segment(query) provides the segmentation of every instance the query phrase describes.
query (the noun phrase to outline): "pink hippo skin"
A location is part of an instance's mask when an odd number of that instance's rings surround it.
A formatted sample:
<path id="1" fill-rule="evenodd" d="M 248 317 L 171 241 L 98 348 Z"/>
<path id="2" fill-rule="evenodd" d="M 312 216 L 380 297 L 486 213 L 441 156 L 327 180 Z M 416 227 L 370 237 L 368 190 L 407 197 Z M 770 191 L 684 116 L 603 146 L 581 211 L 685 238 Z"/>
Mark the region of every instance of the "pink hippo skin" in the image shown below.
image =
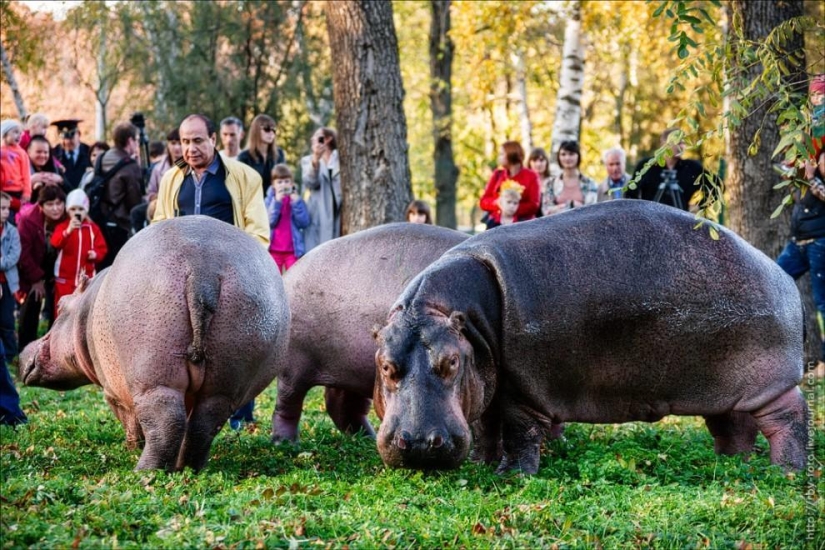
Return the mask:
<path id="1" fill-rule="evenodd" d="M 124 427 L 129 449 L 146 442 L 136 469 L 180 470 L 187 465 L 198 471 L 206 464 L 212 441 L 233 411 L 265 389 L 276 374 L 276 363 L 286 350 L 289 327 L 289 313 L 278 269 L 265 249 L 255 240 L 231 225 L 201 215 L 168 220 L 141 231 L 122 249 L 113 265 L 60 302 L 61 312 L 50 332 L 24 349 L 21 358 L 21 375 L 25 384 L 65 390 L 92 383 L 102 386 L 107 402 Z"/>
<path id="2" fill-rule="evenodd" d="M 284 275 L 284 283 L 292 314 L 290 344 L 286 359 L 279 367 L 277 401 L 273 417 L 272 439 L 276 442 L 298 440 L 298 427 L 304 399 L 310 388 L 324 385 L 327 412 L 341 431 L 351 434 L 360 430 L 371 436 L 375 434 L 367 419 L 375 377 L 375 344 L 371 335 L 374 326 L 383 322 L 389 308 L 408 282 L 449 248 L 466 240 L 467 236 L 461 232 L 433 226 L 404 223 L 396 223 L 381 226 L 328 242 L 312 250 Z"/>
<path id="3" fill-rule="evenodd" d="M 414 279 L 397 298 L 385 327 L 379 332 L 374 405 L 381 422 L 376 444 L 386 465 L 422 469 L 457 468 L 468 455 L 498 465 L 498 471 L 538 472 L 541 440 L 554 424 L 566 422 L 611 423 L 658 420 L 667 415 L 703 415 L 719 454 L 750 453 L 759 430 L 768 438 L 771 462 L 789 469 L 805 468 L 808 408 L 798 386 L 803 374 L 803 309 L 794 281 L 771 260 L 729 230 L 719 227 L 719 240 L 712 240 L 706 227 L 697 229 L 694 215 L 647 201 L 621 200 L 575 209 L 569 212 L 482 233 L 449 250 Z"/>

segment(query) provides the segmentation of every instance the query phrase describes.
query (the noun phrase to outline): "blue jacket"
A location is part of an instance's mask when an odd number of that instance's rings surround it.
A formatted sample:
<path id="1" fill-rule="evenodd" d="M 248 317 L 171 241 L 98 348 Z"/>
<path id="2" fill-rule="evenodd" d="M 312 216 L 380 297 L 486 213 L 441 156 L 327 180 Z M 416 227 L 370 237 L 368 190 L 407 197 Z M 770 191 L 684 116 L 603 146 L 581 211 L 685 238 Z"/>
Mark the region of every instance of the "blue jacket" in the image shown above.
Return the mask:
<path id="1" fill-rule="evenodd" d="M 290 203 L 291 209 L 291 230 L 295 257 L 299 258 L 304 255 L 306 251 L 303 234 L 302 230 L 308 227 L 310 223 L 310 217 L 305 202 L 300 198 L 296 201 Z M 282 202 L 275 199 L 274 189 L 271 186 L 267 191 L 265 199 L 265 203 L 269 218 L 270 227 L 273 231 L 280 219 L 281 214 Z M 275 242 L 273 237 L 270 242 Z"/>
<path id="2" fill-rule="evenodd" d="M 7 221 L 4 225 L 3 229 L 2 238 L 0 238 L 0 247 L 2 256 L 0 258 L 0 269 L 4 272 L 10 291 L 13 293 L 19 290 L 19 276 L 17 266 L 21 252 L 21 241 L 16 227 Z"/>

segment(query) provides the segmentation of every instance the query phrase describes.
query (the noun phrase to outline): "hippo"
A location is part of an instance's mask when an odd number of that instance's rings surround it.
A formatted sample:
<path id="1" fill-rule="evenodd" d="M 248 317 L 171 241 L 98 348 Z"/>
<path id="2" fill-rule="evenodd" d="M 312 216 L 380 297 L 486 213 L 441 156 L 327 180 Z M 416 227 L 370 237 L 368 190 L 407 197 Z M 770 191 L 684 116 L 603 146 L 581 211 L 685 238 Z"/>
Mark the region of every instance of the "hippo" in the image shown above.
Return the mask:
<path id="1" fill-rule="evenodd" d="M 199 470 L 206 464 L 213 439 L 234 410 L 265 389 L 276 375 L 276 363 L 285 353 L 288 342 L 290 316 L 282 282 L 276 264 L 258 241 L 231 225 L 205 216 L 187 216 L 159 223 L 137 233 L 120 252 L 112 265 L 59 302 L 59 314 L 49 333 L 26 347 L 21 356 L 21 378 L 26 385 L 68 390 L 91 383 L 102 386 L 108 404 L 125 429 L 127 446 L 133 448 L 146 441 L 136 469 Z"/>
<path id="2" fill-rule="evenodd" d="M 791 470 L 805 467 L 807 406 L 797 385 L 803 377 L 803 308 L 794 282 L 773 261 L 727 229 L 717 226 L 718 240 L 689 213 L 648 201 L 617 200 L 484 232 L 451 249 L 411 281 L 394 304 L 385 325 L 377 331 L 375 409 L 382 421 L 377 438 L 378 451 L 387 466 L 420 469 L 455 469 L 467 457 L 472 443 L 474 459 L 498 465 L 497 473 L 513 470 L 532 475 L 538 471 L 541 439 L 554 423 L 571 422 L 595 423 L 654 422 L 667 415 L 703 415 L 719 454 L 749 453 L 760 430 L 769 441 L 771 462 Z"/>
<path id="3" fill-rule="evenodd" d="M 284 283 L 292 315 L 289 350 L 277 373 L 277 399 L 272 422 L 272 441 L 297 443 L 299 422 L 305 396 L 311 387 L 324 385 L 327 411 L 338 429 L 345 433 L 362 433 L 374 438 L 374 432 L 367 418 L 375 379 L 375 344 L 371 336 L 373 326 L 386 319 L 386 314 L 398 295 L 411 280 L 445 251 L 468 238 L 465 233 L 440 227 L 407 223 L 394 223 L 380 226 L 327 242 L 311 251 L 284 274 Z"/>

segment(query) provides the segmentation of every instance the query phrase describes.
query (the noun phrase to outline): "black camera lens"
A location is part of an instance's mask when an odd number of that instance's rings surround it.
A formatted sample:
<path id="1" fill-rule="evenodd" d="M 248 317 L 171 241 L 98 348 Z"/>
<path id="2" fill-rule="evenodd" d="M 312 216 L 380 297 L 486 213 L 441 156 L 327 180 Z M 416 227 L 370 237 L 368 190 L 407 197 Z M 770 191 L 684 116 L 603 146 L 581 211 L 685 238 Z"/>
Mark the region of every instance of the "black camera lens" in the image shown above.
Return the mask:
<path id="1" fill-rule="evenodd" d="M 326 139 L 322 136 L 318 138 L 318 143 L 320 144 L 324 144 L 325 140 Z"/>
<path id="2" fill-rule="evenodd" d="M 74 216 L 77 221 L 82 221 L 82 215 L 79 213 L 75 213 Z"/>

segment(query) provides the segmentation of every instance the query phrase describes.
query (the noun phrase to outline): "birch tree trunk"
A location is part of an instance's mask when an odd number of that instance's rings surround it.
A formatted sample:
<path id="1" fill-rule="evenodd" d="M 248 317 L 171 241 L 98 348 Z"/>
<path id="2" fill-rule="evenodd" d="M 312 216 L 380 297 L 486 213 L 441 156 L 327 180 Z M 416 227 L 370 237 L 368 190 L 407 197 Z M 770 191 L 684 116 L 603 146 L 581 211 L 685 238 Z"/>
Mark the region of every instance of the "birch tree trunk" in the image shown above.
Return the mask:
<path id="1" fill-rule="evenodd" d="M 96 97 L 95 110 L 95 128 L 96 140 L 101 141 L 106 141 L 106 131 L 107 127 L 106 112 L 106 106 L 108 102 L 109 95 L 108 84 L 106 77 L 106 50 L 107 44 L 106 23 L 100 24 L 100 39 L 97 60 L 97 79 L 95 97 Z"/>
<path id="2" fill-rule="evenodd" d="M 342 209 L 342 235 L 385 223 L 403 220 L 406 207 L 412 198 L 408 152 L 406 120 L 403 109 L 404 92 L 400 72 L 397 41 L 390 2 L 366 0 L 331 0 L 324 5 L 333 67 L 333 92 L 337 122 L 343 200 Z"/>
<path id="3" fill-rule="evenodd" d="M 785 191 L 772 189 L 779 179 L 771 166 L 773 160 L 770 156 L 781 138 L 781 131 L 776 122 L 778 113 L 769 113 L 770 103 L 761 105 L 728 134 L 726 143 L 728 166 L 726 186 L 729 196 L 728 225 L 736 232 L 771 258 L 777 257 L 790 236 L 790 208 L 786 208 L 782 216 L 771 221 L 770 216 L 783 198 Z M 733 50 L 729 83 L 734 88 L 748 84 L 762 72 L 762 66 L 744 58 L 736 46 L 736 31 L 740 31 L 744 40 L 760 44 L 776 26 L 786 20 L 803 15 L 803 0 L 791 0 L 780 2 L 753 2 L 735 0 L 727 4 L 730 40 Z M 808 274 L 798 281 L 807 313 L 808 339 L 805 355 L 810 359 L 819 356 L 816 314 Z M 785 84 L 789 86 L 805 80 L 803 60 L 798 71 L 785 76 Z M 803 35 L 798 34 L 787 47 L 789 52 L 796 50 L 804 56 Z M 755 155 L 749 155 L 748 151 L 752 138 L 761 126 L 761 140 Z"/>
<path id="4" fill-rule="evenodd" d="M 25 105 L 24 101 L 15 77 L 13 67 L 7 55 L 5 48 L 0 41 L 0 59 L 2 62 L 4 74 L 11 90 L 13 94 L 14 102 L 21 120 L 25 120 L 28 114 Z"/>
<path id="5" fill-rule="evenodd" d="M 454 160 L 452 145 L 452 111 L 451 76 L 454 47 L 448 33 L 451 25 L 450 12 L 451 0 L 431 0 L 431 21 L 429 43 L 431 85 L 430 90 L 430 100 L 433 119 L 434 163 L 435 172 L 434 176 L 436 195 L 436 221 L 439 225 L 455 229 L 457 225 L 456 214 L 456 184 L 459 172 Z"/>
<path id="6" fill-rule="evenodd" d="M 562 65 L 560 75 L 560 85 L 557 96 L 556 111 L 553 130 L 553 140 L 551 148 L 551 158 L 555 157 L 561 142 L 567 140 L 579 140 L 581 117 L 581 103 L 584 75 L 584 50 L 581 33 L 581 2 L 577 0 L 572 0 L 568 7 L 563 50 Z M 556 163 L 551 163 L 551 169 L 558 169 Z"/>
<path id="7" fill-rule="evenodd" d="M 513 60 L 516 70 L 516 92 L 519 103 L 519 115 L 521 134 L 521 143 L 525 151 L 528 155 L 533 148 L 532 135 L 532 130 L 527 93 L 526 76 L 526 71 L 523 53 L 519 51 L 513 54 Z"/>

